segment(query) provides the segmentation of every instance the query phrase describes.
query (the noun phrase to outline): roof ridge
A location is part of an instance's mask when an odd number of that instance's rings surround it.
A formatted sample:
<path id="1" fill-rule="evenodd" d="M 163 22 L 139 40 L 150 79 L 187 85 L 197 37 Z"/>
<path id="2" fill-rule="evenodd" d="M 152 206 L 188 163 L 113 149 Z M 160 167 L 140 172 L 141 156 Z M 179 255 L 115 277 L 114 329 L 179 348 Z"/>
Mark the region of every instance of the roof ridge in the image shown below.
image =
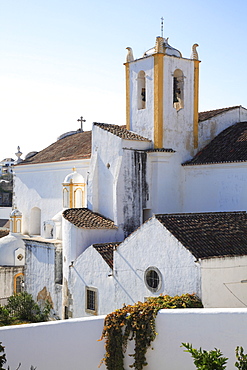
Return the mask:
<path id="1" fill-rule="evenodd" d="M 114 221 L 110 220 L 111 219 L 105 217 L 102 215 L 87 208 L 69 208 L 65 210 L 64 210 L 62 214 L 65 219 L 74 225 L 80 228 L 91 229 L 117 229 L 117 227 L 114 223 Z"/>
<path id="2" fill-rule="evenodd" d="M 97 122 L 93 122 L 93 125 L 96 126 L 100 127 L 100 128 L 109 132 L 121 138 L 121 139 L 130 140 L 146 141 L 151 142 L 151 140 L 136 133 L 127 129 L 125 125 L 123 126 L 116 125 L 104 123 Z"/>
<path id="3" fill-rule="evenodd" d="M 205 146 L 201 149 L 198 152 L 193 158 L 183 163 L 182 162 L 182 166 L 193 165 L 200 165 L 222 163 L 247 162 L 247 121 L 242 121 L 234 124 L 226 128 L 222 131 L 216 136 Z"/>
<path id="4" fill-rule="evenodd" d="M 213 117 L 224 112 L 238 108 L 240 108 L 247 109 L 239 105 L 237 106 L 235 106 L 222 108 L 211 110 L 199 112 L 199 121 L 204 121 Z"/>

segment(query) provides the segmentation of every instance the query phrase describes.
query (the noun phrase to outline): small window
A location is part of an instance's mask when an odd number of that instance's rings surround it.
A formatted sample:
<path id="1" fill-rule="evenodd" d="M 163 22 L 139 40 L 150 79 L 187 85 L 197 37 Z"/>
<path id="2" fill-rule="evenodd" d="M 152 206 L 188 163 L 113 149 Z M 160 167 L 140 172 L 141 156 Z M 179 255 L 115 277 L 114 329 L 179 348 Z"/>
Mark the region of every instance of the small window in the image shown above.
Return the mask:
<path id="1" fill-rule="evenodd" d="M 156 292 L 160 290 L 161 289 L 162 281 L 162 276 L 159 270 L 155 267 L 149 267 L 145 272 L 145 283 L 148 289 L 152 292 Z"/>
<path id="2" fill-rule="evenodd" d="M 86 303 L 85 301 L 86 308 L 86 312 L 94 314 L 97 314 L 97 290 L 96 288 L 86 287 Z"/>
<path id="3" fill-rule="evenodd" d="M 24 289 L 24 275 L 21 273 L 14 276 L 14 294 L 16 294 L 21 293 Z"/>
<path id="4" fill-rule="evenodd" d="M 179 110 L 183 108 L 184 106 L 184 78 L 182 70 L 176 69 L 173 75 L 173 105 L 176 110 Z"/>

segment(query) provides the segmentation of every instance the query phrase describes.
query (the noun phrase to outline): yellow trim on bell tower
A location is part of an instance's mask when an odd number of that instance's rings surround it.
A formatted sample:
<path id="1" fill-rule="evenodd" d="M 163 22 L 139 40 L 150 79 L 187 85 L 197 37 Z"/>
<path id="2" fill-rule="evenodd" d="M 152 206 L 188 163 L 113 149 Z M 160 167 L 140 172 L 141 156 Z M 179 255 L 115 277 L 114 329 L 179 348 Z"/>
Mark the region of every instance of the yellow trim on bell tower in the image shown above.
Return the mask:
<path id="1" fill-rule="evenodd" d="M 126 70 L 125 68 L 126 74 L 126 127 L 129 131 L 130 129 L 130 72 L 129 63 L 125 63 Z"/>
<path id="2" fill-rule="evenodd" d="M 154 56 L 154 148 L 163 148 L 163 97 L 164 75 L 164 53 L 155 53 Z"/>
<path id="3" fill-rule="evenodd" d="M 198 118 L 199 104 L 199 65 L 200 61 L 198 60 L 194 60 L 194 102 L 193 123 L 193 127 L 194 145 L 194 149 L 198 148 L 198 122 L 199 116 Z"/>

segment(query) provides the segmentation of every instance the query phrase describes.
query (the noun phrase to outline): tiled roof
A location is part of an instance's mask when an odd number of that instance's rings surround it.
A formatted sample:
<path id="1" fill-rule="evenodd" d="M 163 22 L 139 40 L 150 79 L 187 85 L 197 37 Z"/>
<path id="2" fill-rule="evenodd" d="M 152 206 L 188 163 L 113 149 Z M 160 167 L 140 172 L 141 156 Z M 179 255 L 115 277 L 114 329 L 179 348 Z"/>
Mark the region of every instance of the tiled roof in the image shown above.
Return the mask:
<path id="1" fill-rule="evenodd" d="M 94 125 L 100 127 L 100 128 L 109 132 L 121 138 L 122 139 L 128 140 L 145 141 L 151 142 L 151 140 L 126 129 L 126 127 L 124 126 L 113 125 L 109 124 L 101 123 L 94 122 Z"/>
<path id="2" fill-rule="evenodd" d="M 239 122 L 229 127 L 223 131 L 217 136 L 206 146 L 200 151 L 197 154 L 193 159 L 184 163 L 184 165 L 193 165 L 204 164 L 217 163 L 234 162 L 238 162 L 247 161 L 247 122 Z"/>
<path id="3" fill-rule="evenodd" d="M 238 256 L 247 255 L 247 216 L 246 212 L 220 212 L 216 213 L 205 213 L 183 214 L 174 214 L 156 215 L 156 217 L 181 243 L 197 258 L 205 258 L 227 256 Z"/>
<path id="4" fill-rule="evenodd" d="M 242 107 L 240 106 L 234 106 L 232 107 L 223 108 L 219 109 L 213 110 L 203 112 L 199 112 L 199 121 L 204 121 L 209 119 L 217 115 L 228 111 L 231 110 Z"/>
<path id="5" fill-rule="evenodd" d="M 66 209 L 63 213 L 63 217 L 68 221 L 76 226 L 80 228 L 93 229 L 115 229 L 118 227 L 116 226 L 115 226 L 113 221 L 108 219 L 97 213 L 93 212 L 90 210 L 86 208 L 69 208 L 71 209 Z"/>
<path id="6" fill-rule="evenodd" d="M 101 244 L 94 244 L 93 246 L 98 252 L 109 266 L 112 270 L 113 268 L 113 257 L 114 253 L 113 253 L 116 248 L 120 243 L 105 243 Z"/>
<path id="7" fill-rule="evenodd" d="M 147 149 L 146 152 L 166 152 L 175 153 L 175 150 L 174 150 L 170 148 L 154 148 L 150 149 Z"/>
<path id="8" fill-rule="evenodd" d="M 35 164 L 44 163 L 65 161 L 83 159 L 87 159 L 91 157 L 91 131 L 86 131 L 84 132 L 80 132 L 63 138 L 57 141 L 30 158 L 26 159 L 18 165 Z"/>
<path id="9" fill-rule="evenodd" d="M 7 236 L 9 233 L 9 231 L 7 230 L 0 230 L 0 238 Z"/>

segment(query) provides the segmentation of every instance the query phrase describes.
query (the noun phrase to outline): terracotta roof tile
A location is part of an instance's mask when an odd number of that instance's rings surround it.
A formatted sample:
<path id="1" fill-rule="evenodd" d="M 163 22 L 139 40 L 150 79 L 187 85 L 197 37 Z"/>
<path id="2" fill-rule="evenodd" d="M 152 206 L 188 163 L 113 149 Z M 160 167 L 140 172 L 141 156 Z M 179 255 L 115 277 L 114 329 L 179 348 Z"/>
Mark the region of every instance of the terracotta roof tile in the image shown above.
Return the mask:
<path id="1" fill-rule="evenodd" d="M 199 121 L 204 121 L 209 119 L 217 115 L 228 111 L 231 110 L 242 107 L 240 106 L 234 106 L 232 107 L 223 108 L 219 109 L 213 110 L 201 112 L 199 112 Z"/>
<path id="2" fill-rule="evenodd" d="M 0 230 L 0 238 L 7 236 L 9 233 L 9 231 L 7 230 Z"/>
<path id="3" fill-rule="evenodd" d="M 93 229 L 117 229 L 117 226 L 115 226 L 113 221 L 104 217 L 101 215 L 90 210 L 86 208 L 72 208 L 70 209 L 66 209 L 63 213 L 63 217 L 68 221 L 74 225 L 80 228 Z"/>
<path id="4" fill-rule="evenodd" d="M 25 160 L 18 165 L 34 164 L 54 162 L 74 160 L 83 159 L 87 159 L 91 157 L 91 131 L 86 131 L 84 132 L 80 132 L 63 138 L 57 141 L 46 148 L 42 150 L 32 157 Z"/>
<path id="5" fill-rule="evenodd" d="M 135 133 L 131 131 L 127 130 L 125 126 L 112 125 L 110 124 L 100 123 L 94 122 L 94 125 L 100 127 L 100 128 L 109 132 L 121 138 L 122 139 L 128 140 L 145 141 L 151 142 L 151 140 Z"/>
<path id="6" fill-rule="evenodd" d="M 205 258 L 227 256 L 238 256 L 247 255 L 247 216 L 246 212 L 215 212 L 211 213 L 177 214 L 156 215 L 155 216 L 180 242 L 197 258 Z"/>
<path id="7" fill-rule="evenodd" d="M 113 263 L 114 251 L 116 248 L 120 243 L 115 242 L 117 243 L 110 243 L 94 244 L 93 246 L 98 252 L 109 266 L 112 270 L 113 268 Z"/>
<path id="8" fill-rule="evenodd" d="M 184 163 L 183 165 L 191 165 L 210 164 L 215 163 L 238 162 L 247 161 L 247 122 L 241 122 L 233 125 L 229 127 L 223 131 L 217 136 L 206 146 L 200 151 L 197 154 L 193 159 Z"/>
<path id="9" fill-rule="evenodd" d="M 146 152 L 166 152 L 175 153 L 176 151 L 170 148 L 154 148 L 152 149 L 147 149 Z"/>

